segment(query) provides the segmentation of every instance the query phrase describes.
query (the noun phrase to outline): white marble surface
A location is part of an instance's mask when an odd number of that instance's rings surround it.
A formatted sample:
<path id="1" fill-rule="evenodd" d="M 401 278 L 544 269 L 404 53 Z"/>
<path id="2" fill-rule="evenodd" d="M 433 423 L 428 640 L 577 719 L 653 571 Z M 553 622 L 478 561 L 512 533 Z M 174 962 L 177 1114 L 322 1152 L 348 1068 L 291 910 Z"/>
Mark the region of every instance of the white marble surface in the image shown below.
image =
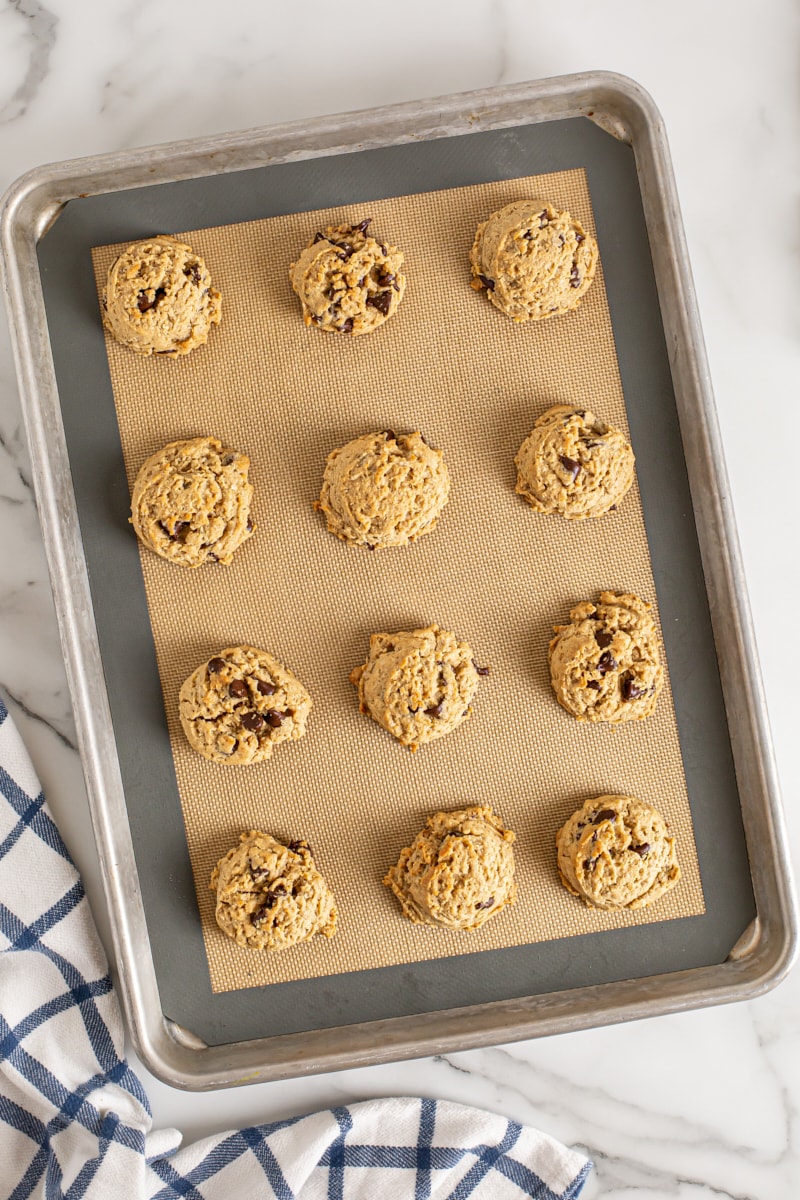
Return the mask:
<path id="1" fill-rule="evenodd" d="M 793 847 L 800 834 L 795 644 L 789 636 L 800 575 L 794 506 L 795 470 L 791 438 L 800 383 L 798 38 L 800 13 L 796 0 L 754 6 L 741 0 L 678 0 L 653 6 L 637 0 L 575 1 L 567 6 L 533 0 L 422 0 L 344 7 L 308 0 L 301 7 L 262 0 L 173 0 L 6 0 L 0 8 L 0 190 L 26 169 L 52 160 L 580 70 L 608 69 L 631 75 L 652 93 L 666 121 L 698 291 Z M 206 1095 L 183 1094 L 157 1083 L 143 1068 L 157 1126 L 178 1125 L 187 1137 L 347 1101 L 394 1093 L 423 1093 L 489 1107 L 588 1149 L 597 1167 L 583 1195 L 604 1198 L 788 1200 L 800 1194 L 800 975 L 796 971 L 773 992 L 753 1002 L 505 1047 Z M 0 318 L 0 685 L 20 726 L 61 827 L 82 871 L 107 945 L 107 924 L 36 511 L 5 321 Z"/>

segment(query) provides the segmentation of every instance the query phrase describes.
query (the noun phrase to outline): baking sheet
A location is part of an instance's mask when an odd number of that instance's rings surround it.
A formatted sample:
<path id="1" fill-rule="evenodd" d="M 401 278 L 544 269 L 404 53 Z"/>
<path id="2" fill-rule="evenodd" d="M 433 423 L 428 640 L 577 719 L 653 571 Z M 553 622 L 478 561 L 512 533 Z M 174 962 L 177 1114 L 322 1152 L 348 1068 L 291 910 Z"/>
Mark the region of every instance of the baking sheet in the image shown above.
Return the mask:
<path id="1" fill-rule="evenodd" d="M 258 996 L 274 996 L 259 1012 L 259 1032 L 309 1027 L 301 1022 L 342 1023 L 351 1019 L 428 1009 L 721 960 L 753 913 L 720 694 L 652 280 L 642 253 L 645 238 L 629 151 L 585 122 L 560 122 L 557 146 L 546 126 L 436 142 L 436 177 L 458 174 L 474 182 L 476 172 L 507 179 L 520 174 L 520 164 L 563 167 L 573 158 L 588 170 L 639 473 L 658 596 L 675 696 L 684 762 L 692 803 L 708 905 L 707 917 L 650 926 L 658 938 L 619 937 L 641 930 L 616 931 L 572 941 L 574 960 L 567 949 L 570 943 L 548 942 L 535 956 L 511 950 L 486 952 L 498 956 L 477 981 L 470 957 L 452 960 L 454 970 L 432 978 L 419 968 L 398 977 L 397 968 L 333 979 L 338 987 L 324 989 L 325 1004 L 296 992 L 303 985 L 277 985 Z M 137 840 L 137 858 L 148 910 L 167 909 L 182 914 L 167 933 L 162 914 L 150 925 L 167 1012 L 190 1027 L 212 1035 L 207 1040 L 227 1040 L 235 1019 L 238 1031 L 257 1028 L 242 1008 L 223 1015 L 203 994 L 187 1010 L 183 988 L 175 986 L 176 964 L 192 944 L 186 916 L 186 878 L 176 890 L 177 864 L 174 813 L 171 814 L 171 840 L 165 842 L 163 820 L 155 824 L 143 818 L 156 815 L 142 793 L 171 775 L 163 747 L 157 752 L 157 722 L 152 719 L 153 661 L 144 662 L 142 623 L 119 622 L 119 588 L 108 588 L 109 550 L 119 565 L 125 560 L 124 578 L 133 584 L 127 607 L 141 615 L 129 549 L 123 552 L 119 517 L 111 516 L 123 493 L 118 479 L 119 453 L 105 441 L 109 486 L 98 503 L 96 454 L 85 455 L 88 443 L 108 438 L 108 377 L 102 379 L 103 421 L 95 408 L 65 405 L 66 427 L 133 827 L 147 836 Z M 128 239 L 161 229 L 189 228 L 189 222 L 174 217 L 213 209 L 221 180 L 201 181 L 208 184 L 202 204 L 196 203 L 200 184 L 164 185 L 145 194 L 102 198 L 117 211 L 99 222 L 95 199 L 80 221 L 85 254 L 87 229 L 96 243 L 101 225 L 109 240 Z M 419 152 L 432 147 L 398 147 L 359 156 L 343 164 L 332 190 L 379 199 L 380 189 L 374 187 L 377 176 L 391 196 L 413 180 L 420 170 Z M 81 300 L 77 330 L 74 304 L 71 347 L 54 338 L 56 358 L 65 367 L 61 399 L 76 381 L 64 362 L 80 340 L 88 347 L 86 266 L 64 276 L 65 259 L 39 252 L 45 277 L 73 299 L 79 287 Z M 290 187 L 277 197 L 270 188 L 253 189 L 250 207 L 283 212 L 294 186 L 307 207 L 311 198 L 342 202 L 342 195 L 331 196 L 330 174 L 308 164 L 264 170 L 289 177 Z M 153 752 L 143 781 L 140 758 L 135 758 L 136 733 L 145 725 Z M 227 215 L 235 217 L 244 181 L 228 177 Z M 81 377 L 104 374 L 97 361 L 97 334 Z M 70 324 L 68 313 L 50 304 L 51 329 Z M 109 590 L 114 616 L 104 623 L 102 594 Z M 146 721 L 134 711 L 143 697 L 150 702 Z M 174 191 L 159 210 L 152 193 Z M 69 233 L 69 210 L 54 228 Z M 88 548 L 93 536 L 99 535 L 100 554 Z M 293 997 L 288 1019 L 283 1006 L 289 993 Z M 194 187 L 194 203 L 186 203 L 187 187 Z M 491 969 L 502 961 L 502 978 Z M 339 988 L 343 978 L 356 986 Z M 428 154 L 429 177 L 435 160 Z M 501 320 L 484 302 L 486 313 Z"/>

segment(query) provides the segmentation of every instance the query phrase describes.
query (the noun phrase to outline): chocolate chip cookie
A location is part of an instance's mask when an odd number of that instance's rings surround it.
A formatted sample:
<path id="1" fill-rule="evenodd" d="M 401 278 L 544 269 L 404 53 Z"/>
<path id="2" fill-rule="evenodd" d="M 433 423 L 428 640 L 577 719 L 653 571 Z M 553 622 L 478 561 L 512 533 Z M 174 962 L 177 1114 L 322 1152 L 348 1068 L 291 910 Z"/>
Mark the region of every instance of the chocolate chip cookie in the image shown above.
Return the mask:
<path id="1" fill-rule="evenodd" d="M 579 305 L 594 279 L 599 250 L 594 239 L 568 212 L 558 210 L 548 201 L 534 199 L 517 201 L 493 213 L 478 227 L 471 252 L 472 288 L 485 292 L 493 305 L 518 322 L 543 319 L 571 311 Z"/>
<path id="2" fill-rule="evenodd" d="M 432 531 L 449 495 L 449 475 L 441 451 L 431 448 L 419 432 L 403 435 L 387 430 L 363 435 L 332 451 L 327 459 L 320 497 L 315 507 L 325 515 L 329 532 L 348 543 L 373 549 L 405 545 Z"/>
<path id="3" fill-rule="evenodd" d="M 336 934 L 337 910 L 332 892 L 314 864 L 311 849 L 304 840 L 294 840 L 285 845 L 268 834 L 252 830 L 241 834 L 239 843 L 220 859 L 211 876 L 210 887 L 216 896 L 215 917 L 220 928 L 240 945 L 259 950 L 276 951 L 307 941 L 319 934 L 330 939 Z"/>
<path id="4" fill-rule="evenodd" d="M 166 235 L 129 245 L 110 267 L 102 299 L 104 325 L 119 343 L 142 355 L 183 356 L 206 342 L 212 327 L 221 322 L 221 295 L 212 285 L 210 273 L 203 259 L 188 246 Z"/>
<path id="5" fill-rule="evenodd" d="M 518 471 L 516 490 L 537 512 L 558 513 L 568 519 L 599 517 L 618 507 L 634 479 L 634 457 L 632 449 L 622 432 L 608 425 L 590 411 L 563 405 L 548 408 L 536 421 L 533 430 L 523 442 L 514 460 Z"/>
<path id="6" fill-rule="evenodd" d="M 323 330 L 357 336 L 375 331 L 396 312 L 405 292 L 404 255 L 399 249 L 368 234 L 371 219 L 367 218 L 355 225 L 329 226 L 317 232 L 290 268 L 290 282 L 300 299 L 305 323 Z"/>
<path id="7" fill-rule="evenodd" d="M 269 653 L 247 645 L 241 645 L 220 651 L 197 668 L 180 688 L 179 713 L 182 727 L 191 746 L 204 757 L 216 763 L 242 765 L 266 761 L 279 743 L 302 738 L 313 702 L 304 686 Z"/>
<path id="8" fill-rule="evenodd" d="M 634 595 L 602 592 L 597 603 L 582 602 L 570 610 L 570 624 L 554 626 L 556 633 L 549 646 L 551 683 L 559 703 L 578 720 L 617 723 L 644 718 L 653 712 L 663 681 L 657 630 L 648 604 Z"/>
<path id="9" fill-rule="evenodd" d="M 230 564 L 234 553 L 255 529 L 250 514 L 253 490 L 248 480 L 249 457 L 226 447 L 213 437 L 200 437 L 189 440 L 172 442 L 146 460 L 138 473 L 133 489 L 131 522 L 142 543 L 164 559 L 195 569 L 207 562 Z"/>
<path id="10" fill-rule="evenodd" d="M 402 744 L 414 751 L 419 747 L 451 733 L 468 718 L 481 673 L 486 673 L 488 668 L 476 668 L 471 648 L 450 632 L 444 631 L 435 624 L 425 628 L 391 634 L 377 633 L 371 636 L 367 662 L 351 671 L 350 680 L 359 690 L 360 708 Z"/>
<path id="11" fill-rule="evenodd" d="M 676 856 L 674 838 L 669 835 L 667 824 L 659 812 L 639 799 L 623 795 L 602 795 L 588 801 L 568 819 L 556 836 L 558 869 L 561 881 L 567 890 L 590 906 L 611 910 L 643 908 L 654 903 L 677 883 L 681 875 Z"/>
<path id="12" fill-rule="evenodd" d="M 454 811 L 435 813 L 410 845 L 402 850 L 397 865 L 390 869 L 383 881 L 393 892 L 399 901 L 405 916 L 415 923 L 422 923 L 453 929 L 475 930 L 515 901 L 513 832 L 506 830 L 489 805 L 477 805 Z"/>

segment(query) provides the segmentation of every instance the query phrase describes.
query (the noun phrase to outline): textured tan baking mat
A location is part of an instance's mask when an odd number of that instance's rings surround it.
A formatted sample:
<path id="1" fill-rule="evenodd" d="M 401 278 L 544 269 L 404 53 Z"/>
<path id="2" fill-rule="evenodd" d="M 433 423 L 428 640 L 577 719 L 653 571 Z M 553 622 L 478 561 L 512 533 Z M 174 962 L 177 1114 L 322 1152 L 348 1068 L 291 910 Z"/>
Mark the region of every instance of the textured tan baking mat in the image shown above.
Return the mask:
<path id="1" fill-rule="evenodd" d="M 170 440 L 210 434 L 251 456 L 256 530 L 229 567 L 179 568 L 144 550 L 141 559 L 212 983 L 215 992 L 428 959 L 703 913 L 704 906 L 671 695 L 666 689 L 652 718 L 618 729 L 578 723 L 557 705 L 549 685 L 547 649 L 553 623 L 565 621 L 571 605 L 608 587 L 655 599 L 649 553 L 636 486 L 617 511 L 598 521 L 573 522 L 534 513 L 514 492 L 514 454 L 539 413 L 555 402 L 578 402 L 625 429 L 627 424 L 602 271 L 577 312 L 540 323 L 515 325 L 469 287 L 468 255 L 476 224 L 497 207 L 527 196 L 543 196 L 595 228 L 584 171 L 575 170 L 214 228 L 180 233 L 206 260 L 223 297 L 223 320 L 206 345 L 182 360 L 143 359 L 108 340 L 108 355 L 129 485 L 146 457 Z M 381 877 L 432 811 L 489 800 L 517 836 L 518 903 L 478 932 L 456 933 L 413 925 L 404 918 Z M 313 509 L 328 451 L 365 431 L 418 429 L 446 454 L 452 495 L 435 531 L 410 547 L 371 553 L 336 541 Z M 205 762 L 186 743 L 177 716 L 179 685 L 198 664 L 218 650 L 243 641 L 268 649 L 303 681 L 315 701 L 306 736 L 253 767 L 227 767 Z M 250 827 L 309 841 L 338 901 L 339 934 L 272 955 L 241 949 L 216 928 L 208 879 L 216 860 Z M 480 685 L 472 718 L 450 736 L 411 754 L 360 712 L 348 672 L 366 657 L 370 632 L 415 628 L 433 622 L 456 632 L 492 672 Z M 589 910 L 559 886 L 553 836 L 574 807 L 601 791 L 635 794 L 660 808 L 677 837 L 683 881 L 654 908 L 628 915 Z M 372 335 L 352 339 L 306 328 L 288 281 L 288 263 L 322 225 L 370 216 L 376 236 L 400 246 L 406 254 L 408 289 L 397 315 Z M 98 285 L 120 247 L 104 245 L 93 252 Z"/>

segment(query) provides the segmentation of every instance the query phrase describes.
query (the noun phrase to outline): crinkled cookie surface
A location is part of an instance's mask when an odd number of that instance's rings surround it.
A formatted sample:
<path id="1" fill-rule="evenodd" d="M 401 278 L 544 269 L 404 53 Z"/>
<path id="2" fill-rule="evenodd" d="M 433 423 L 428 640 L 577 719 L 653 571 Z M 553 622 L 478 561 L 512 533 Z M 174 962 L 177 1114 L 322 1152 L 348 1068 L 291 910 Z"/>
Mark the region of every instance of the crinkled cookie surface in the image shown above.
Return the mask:
<path id="1" fill-rule="evenodd" d="M 329 226 L 317 232 L 289 269 L 290 283 L 300 299 L 305 323 L 323 330 L 356 336 L 373 332 L 396 313 L 405 291 L 404 255 L 398 248 L 378 240 L 367 232 L 372 220 L 368 218 L 356 225 Z"/>
<path id="2" fill-rule="evenodd" d="M 384 879 L 399 901 L 405 916 L 413 922 L 466 930 L 475 930 L 515 901 L 516 893 L 514 875 L 513 832 L 506 830 L 489 805 L 477 805 L 454 811 L 434 813 L 409 847 L 402 849 L 397 865 L 391 868 Z"/>
<path id="3" fill-rule="evenodd" d="M 219 927 L 241 946 L 259 950 L 276 951 L 307 941 L 319 933 L 327 938 L 333 937 L 337 927 L 337 910 L 332 892 L 315 866 L 311 849 L 304 840 L 290 841 L 287 846 L 264 832 L 252 830 L 241 834 L 239 843 L 220 859 L 211 876 L 210 887 L 216 894 L 215 916 Z"/>
<path id="4" fill-rule="evenodd" d="M 358 687 L 361 711 L 367 714 L 400 742 L 413 750 L 452 732 L 471 714 L 471 703 L 477 689 L 480 673 L 488 673 L 488 668 L 477 668 L 470 647 L 451 633 L 434 625 L 421 629 L 393 633 L 376 633 L 371 636 L 368 658 L 364 664 L 354 669 L 350 676 L 351 682 Z"/>
<path id="5" fill-rule="evenodd" d="M 206 342 L 212 326 L 221 322 L 221 295 L 212 285 L 210 273 L 203 259 L 188 246 L 165 235 L 129 245 L 110 267 L 102 301 L 105 325 L 117 341 L 141 355 L 183 356 Z"/>
<path id="6" fill-rule="evenodd" d="M 254 527 L 250 514 L 253 490 L 248 478 L 250 461 L 248 456 L 224 447 L 215 437 L 201 437 L 172 442 L 146 460 L 138 474 L 133 488 L 131 521 L 141 541 L 158 555 L 172 562 L 194 568 L 209 562 L 230 564 L 234 553 L 251 534 Z"/>
<path id="7" fill-rule="evenodd" d="M 315 507 L 325 515 L 329 532 L 347 543 L 375 549 L 405 545 L 432 531 L 449 495 L 449 474 L 441 452 L 428 444 L 418 431 L 404 435 L 388 430 L 363 435 L 332 451 L 327 460 L 320 497 Z"/>
<path id="8" fill-rule="evenodd" d="M 580 897 L 587 905 L 607 909 L 639 909 L 654 903 L 677 883 L 681 875 L 676 856 L 674 838 L 669 835 L 667 824 L 659 812 L 639 799 L 623 795 L 603 795 L 587 801 L 560 829 L 556 838 L 558 869 L 562 883 L 573 894 Z"/>
<path id="9" fill-rule="evenodd" d="M 304 686 L 268 652 L 246 645 L 223 649 L 198 667 L 181 686 L 179 697 L 179 712 L 182 728 L 191 746 L 204 757 L 219 764 L 247 765 L 267 760 L 280 743 L 301 738 L 305 732 L 312 701 Z"/>
<path id="10" fill-rule="evenodd" d="M 634 480 L 634 455 L 625 435 L 587 410 L 558 404 L 548 409 L 536 420 L 533 430 L 523 442 L 515 458 L 517 473 L 516 490 L 534 510 L 543 513 L 557 513 L 568 519 L 599 517 L 618 507 Z"/>
<path id="11" fill-rule="evenodd" d="M 597 603 L 583 602 L 570 610 L 570 624 L 555 627 L 556 633 L 549 646 L 551 683 L 559 703 L 578 720 L 617 723 L 644 718 L 653 712 L 664 681 L 656 626 L 648 604 L 634 595 L 602 592 Z"/>
<path id="12" fill-rule="evenodd" d="M 593 281 L 598 259 L 597 243 L 568 212 L 557 210 L 549 201 L 534 199 L 514 202 L 493 213 L 478 227 L 470 256 L 473 288 L 485 291 L 492 304 L 516 321 L 538 320 L 569 312 L 578 306 Z"/>

